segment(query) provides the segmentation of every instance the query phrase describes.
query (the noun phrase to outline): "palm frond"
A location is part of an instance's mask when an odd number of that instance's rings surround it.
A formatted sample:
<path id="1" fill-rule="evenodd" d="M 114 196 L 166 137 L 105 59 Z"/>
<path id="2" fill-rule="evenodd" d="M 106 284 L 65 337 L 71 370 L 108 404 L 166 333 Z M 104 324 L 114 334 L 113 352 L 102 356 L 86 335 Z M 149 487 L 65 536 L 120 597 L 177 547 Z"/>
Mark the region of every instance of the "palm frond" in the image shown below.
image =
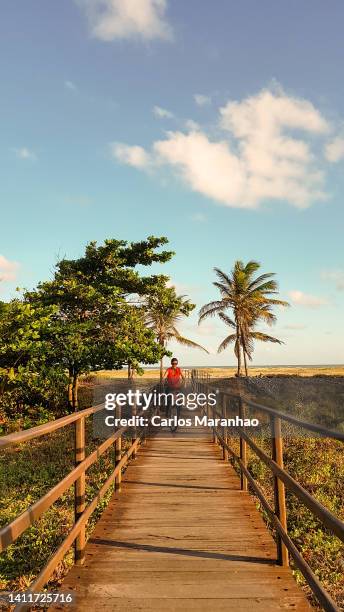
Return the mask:
<path id="1" fill-rule="evenodd" d="M 290 307 L 290 303 L 286 301 L 282 300 L 280 300 L 272 298 L 270 299 L 269 297 L 268 302 L 269 304 L 273 305 L 277 305 L 285 307 Z"/>
<path id="2" fill-rule="evenodd" d="M 216 315 L 218 312 L 222 311 L 225 306 L 223 300 L 218 300 L 209 303 L 203 306 L 199 311 L 199 323 L 207 317 Z"/>
<path id="3" fill-rule="evenodd" d="M 227 296 L 231 296 L 232 292 L 232 289 L 228 286 L 223 283 L 217 282 L 213 282 L 213 285 L 220 290 L 221 294 Z"/>
<path id="4" fill-rule="evenodd" d="M 254 260 L 250 260 L 243 268 L 243 270 L 245 273 L 247 277 L 249 277 L 260 268 L 260 263 Z M 243 263 L 241 262 L 240 262 L 241 264 Z"/>
<path id="5" fill-rule="evenodd" d="M 276 281 L 274 280 L 270 280 L 257 285 L 257 286 L 254 287 L 249 291 L 264 295 L 266 293 L 278 293 L 278 285 Z"/>
<path id="6" fill-rule="evenodd" d="M 231 318 L 224 313 L 222 312 L 221 311 L 218 315 L 220 319 L 226 323 L 229 326 L 233 328 L 236 328 L 236 324 Z"/>
<path id="7" fill-rule="evenodd" d="M 270 282 L 277 283 L 271 277 L 275 276 L 275 273 L 265 273 L 252 280 L 248 287 L 250 291 L 257 289 L 260 285 L 265 284 L 266 282 Z"/>
<path id="8" fill-rule="evenodd" d="M 284 344 L 284 342 L 274 337 L 261 332 L 251 332 L 251 337 L 257 340 L 264 342 L 269 342 L 281 344 Z"/>
<path id="9" fill-rule="evenodd" d="M 198 348 L 209 354 L 209 351 L 204 347 L 195 342 L 191 341 L 191 340 L 184 337 L 179 334 L 177 335 L 173 335 L 173 339 L 182 345 L 187 346 L 191 348 Z"/>
<path id="10" fill-rule="evenodd" d="M 231 334 L 224 339 L 219 346 L 217 352 L 219 353 L 226 349 L 228 345 L 236 341 L 237 337 L 236 334 Z"/>
<path id="11" fill-rule="evenodd" d="M 232 286 L 233 282 L 233 280 L 224 272 L 220 269 L 216 267 L 215 266 L 214 270 L 217 276 L 220 280 L 221 281 L 230 287 Z"/>
<path id="12" fill-rule="evenodd" d="M 271 326 L 272 325 L 276 322 L 277 318 L 275 314 L 271 312 L 262 310 L 259 314 L 259 318 L 263 320 L 269 325 Z"/>

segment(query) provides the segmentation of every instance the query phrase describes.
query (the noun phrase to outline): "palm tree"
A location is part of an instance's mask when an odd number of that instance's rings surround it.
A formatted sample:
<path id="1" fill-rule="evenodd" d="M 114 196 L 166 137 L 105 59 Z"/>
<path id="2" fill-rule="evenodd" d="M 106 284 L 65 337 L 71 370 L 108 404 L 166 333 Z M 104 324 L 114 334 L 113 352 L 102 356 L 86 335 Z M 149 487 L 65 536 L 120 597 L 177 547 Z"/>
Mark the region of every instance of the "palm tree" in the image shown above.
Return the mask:
<path id="1" fill-rule="evenodd" d="M 177 328 L 178 323 L 184 317 L 195 307 L 182 295 L 178 297 L 173 289 L 168 301 L 159 299 L 160 296 L 152 297 L 148 299 L 146 321 L 147 326 L 155 332 L 157 340 L 161 347 L 166 348 L 168 342 L 174 340 L 180 344 L 192 348 L 198 348 L 208 353 L 204 347 L 181 335 Z M 162 382 L 163 376 L 163 357 L 160 358 L 160 379 Z M 167 288 L 167 292 L 171 292 L 171 288 Z"/>
<path id="2" fill-rule="evenodd" d="M 246 358 L 251 355 L 253 338 L 250 333 L 257 333 L 252 328 L 260 319 L 271 325 L 277 318 L 270 309 L 275 305 L 288 306 L 287 302 L 278 299 L 274 296 L 278 294 L 278 286 L 273 273 L 266 273 L 255 277 L 255 273 L 259 270 L 260 264 L 255 261 L 249 261 L 246 265 L 238 259 L 229 275 L 218 268 L 214 268 L 218 280 L 212 284 L 220 290 L 220 299 L 204 305 L 199 312 L 199 324 L 207 317 L 223 314 L 229 309 L 233 312 L 233 320 L 228 318 L 231 322 L 230 326 L 235 330 L 231 340 L 227 342 L 226 347 L 230 342 L 234 342 L 234 351 L 238 362 L 237 375 L 241 376 L 242 360 L 242 355 L 247 372 L 247 363 Z"/>

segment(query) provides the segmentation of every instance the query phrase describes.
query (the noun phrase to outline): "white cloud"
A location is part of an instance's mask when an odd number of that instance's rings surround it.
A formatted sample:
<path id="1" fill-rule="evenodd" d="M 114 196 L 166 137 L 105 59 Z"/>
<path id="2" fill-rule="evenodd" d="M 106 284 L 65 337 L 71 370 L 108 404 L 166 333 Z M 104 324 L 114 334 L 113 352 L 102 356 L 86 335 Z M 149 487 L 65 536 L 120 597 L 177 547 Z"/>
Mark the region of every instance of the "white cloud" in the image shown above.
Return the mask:
<path id="1" fill-rule="evenodd" d="M 0 281 L 10 281 L 15 280 L 19 265 L 17 262 L 12 262 L 7 259 L 2 255 L 0 255 Z"/>
<path id="2" fill-rule="evenodd" d="M 154 142 L 150 156 L 151 164 L 158 168 L 164 165 L 173 169 L 189 188 L 224 205 L 242 208 L 257 208 L 265 201 L 286 201 L 298 208 L 306 208 L 315 201 L 327 198 L 324 188 L 325 177 L 313 147 L 313 138 L 325 136 L 330 127 L 317 109 L 307 100 L 289 97 L 281 91 L 276 92 L 264 90 L 256 95 L 241 101 L 229 101 L 220 111 L 219 123 L 224 136 L 211 140 L 205 131 L 188 122 L 187 131 L 169 131 L 164 139 Z M 145 163 L 140 168 L 148 167 Z"/>
<path id="3" fill-rule="evenodd" d="M 256 95 L 239 102 L 230 101 L 220 109 L 221 121 L 224 128 L 230 131 L 239 138 L 247 138 L 252 136 L 252 132 L 264 133 L 273 138 L 281 137 L 281 131 L 285 128 L 297 129 L 317 133 L 323 133 L 328 131 L 329 125 L 316 108 L 308 101 L 304 99 L 288 97 L 280 88 L 278 92 L 264 89 Z M 287 140 L 288 152 L 294 153 L 295 147 L 292 142 Z M 299 153 L 299 141 L 296 141 L 296 152 Z M 304 156 L 303 146 L 301 156 Z M 274 139 L 273 144 L 277 144 Z"/>
<path id="4" fill-rule="evenodd" d="M 302 330 L 306 329 L 306 325 L 300 324 L 289 324 L 284 326 L 284 329 L 289 330 Z"/>
<path id="5" fill-rule="evenodd" d="M 110 144 L 110 148 L 112 157 L 116 159 L 120 162 L 124 164 L 132 166 L 139 169 L 147 169 L 150 164 L 150 157 L 143 147 L 139 146 L 132 146 L 121 143 L 115 142 Z"/>
<path id="6" fill-rule="evenodd" d="M 338 269 L 334 269 L 336 270 L 327 270 L 323 271 L 321 275 L 324 280 L 329 280 L 335 282 L 336 286 L 337 289 L 341 291 L 344 290 L 344 270 Z"/>
<path id="7" fill-rule="evenodd" d="M 76 92 L 78 88 L 77 88 L 76 84 L 72 81 L 68 80 L 67 79 L 64 83 L 65 88 L 70 90 L 71 91 Z"/>
<path id="8" fill-rule="evenodd" d="M 22 147 L 20 148 L 15 148 L 13 149 L 16 155 L 19 159 L 25 160 L 36 161 L 37 157 L 36 155 L 33 151 L 26 147 Z"/>
<path id="9" fill-rule="evenodd" d="M 194 99 L 197 105 L 200 106 L 205 106 L 210 104 L 211 102 L 211 97 L 206 95 L 200 94 L 194 94 Z"/>
<path id="10" fill-rule="evenodd" d="M 294 304 L 303 306 L 311 308 L 315 308 L 326 305 L 328 304 L 328 300 L 324 298 L 305 293 L 301 291 L 297 290 L 289 291 L 289 296 Z"/>
<path id="11" fill-rule="evenodd" d="M 121 39 L 140 38 L 146 40 L 159 39 L 163 39 L 167 40 L 172 38 L 172 30 L 165 18 L 167 4 L 167 0 L 76 0 L 77 4 L 85 11 L 89 24 L 92 35 L 97 38 L 104 41 L 111 41 L 117 39 Z"/>
<path id="12" fill-rule="evenodd" d="M 230 150 L 226 142 L 210 142 L 206 135 L 200 132 L 193 132 L 186 134 L 179 132 L 169 132 L 167 139 L 155 142 L 153 148 L 155 154 L 160 161 L 177 169 L 184 181 L 194 190 L 223 203 L 241 202 L 244 207 L 243 194 L 245 187 L 244 171 L 239 160 Z"/>
<path id="13" fill-rule="evenodd" d="M 344 158 L 344 138 L 338 137 L 331 141 L 326 144 L 325 149 L 325 156 L 328 161 L 333 162 L 337 162 L 343 158 Z"/>
<path id="14" fill-rule="evenodd" d="M 170 119 L 174 117 L 174 114 L 171 112 L 163 108 L 158 106 L 154 106 L 153 109 L 153 113 L 156 117 L 161 118 L 165 118 Z"/>
<path id="15" fill-rule="evenodd" d="M 315 165 L 310 143 L 300 136 L 295 136 L 295 129 L 311 136 L 324 134 L 330 129 L 326 121 L 310 102 L 303 99 L 291 98 L 282 92 L 276 93 L 264 89 L 257 95 L 240 102 L 230 101 L 220 111 L 222 127 L 230 133 L 236 140 L 240 157 L 247 174 L 245 200 L 254 205 L 265 199 L 288 200 L 298 208 L 305 208 L 314 200 L 324 198 L 322 189 L 323 175 Z"/>

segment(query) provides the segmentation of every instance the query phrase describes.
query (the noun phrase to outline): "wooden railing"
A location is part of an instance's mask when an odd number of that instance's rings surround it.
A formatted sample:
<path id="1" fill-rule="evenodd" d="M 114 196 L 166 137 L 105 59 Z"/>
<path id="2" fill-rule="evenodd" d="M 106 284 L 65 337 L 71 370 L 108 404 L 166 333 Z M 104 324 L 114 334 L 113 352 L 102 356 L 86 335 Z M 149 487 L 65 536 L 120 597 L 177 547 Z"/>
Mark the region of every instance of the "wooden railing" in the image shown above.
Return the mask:
<path id="1" fill-rule="evenodd" d="M 74 520 L 73 527 L 61 544 L 48 561 L 28 590 L 27 594 L 39 592 L 48 581 L 57 567 L 74 543 L 74 560 L 77 565 L 84 562 L 86 527 L 88 521 L 98 504 L 113 484 L 118 491 L 120 489 L 122 471 L 131 456 L 135 457 L 139 445 L 145 436 L 145 427 L 138 432 L 134 429 L 135 437 L 130 439 L 130 446 L 123 454 L 122 449 L 122 436 L 132 428 L 124 427 L 117 429 L 113 434 L 98 445 L 96 449 L 87 456 L 85 454 L 85 419 L 105 409 L 102 404 L 58 419 L 54 421 L 26 430 L 4 436 L 0 440 L 0 450 L 36 439 L 73 424 L 75 440 L 75 467 L 64 478 L 37 501 L 10 523 L 0 530 L 0 552 L 5 550 L 11 544 L 28 528 L 36 521 L 74 484 Z M 86 471 L 113 445 L 115 446 L 115 462 L 114 469 L 93 500 L 86 507 L 85 498 Z M 31 607 L 26 604 L 17 605 L 15 610 L 26 610 Z M 116 416 L 120 417 L 120 413 L 117 408 Z"/>
<path id="2" fill-rule="evenodd" d="M 209 418 L 228 418 L 229 402 L 237 401 L 237 413 L 240 418 L 247 418 L 250 408 L 268 415 L 271 431 L 271 457 L 266 454 L 251 438 L 242 427 L 235 427 L 240 443 L 240 451 L 238 455 L 228 444 L 228 428 L 213 427 L 214 440 L 222 447 L 224 460 L 228 460 L 230 455 L 240 469 L 241 490 L 247 490 L 249 484 L 262 505 L 276 533 L 277 557 L 278 561 L 281 565 L 288 566 L 290 553 L 295 565 L 302 573 L 305 579 L 324 610 L 331 612 L 339 612 L 339 608 L 324 588 L 287 533 L 287 514 L 285 488 L 294 494 L 303 505 L 332 533 L 344 542 L 344 523 L 318 501 L 284 469 L 283 460 L 283 438 L 280 425 L 285 421 L 308 431 L 343 442 L 344 434 L 301 420 L 294 416 L 279 411 L 244 398 L 239 394 L 221 391 L 218 395 L 218 400 L 216 406 L 206 405 L 206 411 Z M 274 481 L 274 508 L 272 508 L 263 491 L 254 478 L 248 468 L 247 453 L 248 446 L 271 471 Z M 214 385 L 210 386 L 210 379 L 206 372 L 199 370 L 193 370 L 191 376 L 195 389 L 204 392 L 214 391 Z"/>

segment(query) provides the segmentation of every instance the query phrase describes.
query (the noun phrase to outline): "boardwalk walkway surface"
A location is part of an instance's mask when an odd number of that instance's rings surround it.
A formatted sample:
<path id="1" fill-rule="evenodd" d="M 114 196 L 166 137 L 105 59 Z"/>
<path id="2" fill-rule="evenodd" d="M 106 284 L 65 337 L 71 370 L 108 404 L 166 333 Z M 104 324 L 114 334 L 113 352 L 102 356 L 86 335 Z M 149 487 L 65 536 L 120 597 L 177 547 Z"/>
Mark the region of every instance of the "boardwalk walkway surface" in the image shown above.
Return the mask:
<path id="1" fill-rule="evenodd" d="M 182 430 L 175 434 L 161 432 L 141 447 L 137 457 L 129 466 L 123 478 L 121 493 L 116 493 L 100 520 L 87 546 L 85 564 L 80 567 L 74 566 L 63 583 L 62 589 L 76 591 L 76 605 L 68 606 L 68 610 L 125 611 L 219 610 L 275 612 L 279 610 L 310 611 L 310 607 L 288 568 L 282 568 L 275 563 L 276 549 L 275 544 L 249 494 L 240 490 L 240 482 L 233 469 L 221 459 L 222 453 L 204 430 L 193 436 L 190 431 Z"/>

